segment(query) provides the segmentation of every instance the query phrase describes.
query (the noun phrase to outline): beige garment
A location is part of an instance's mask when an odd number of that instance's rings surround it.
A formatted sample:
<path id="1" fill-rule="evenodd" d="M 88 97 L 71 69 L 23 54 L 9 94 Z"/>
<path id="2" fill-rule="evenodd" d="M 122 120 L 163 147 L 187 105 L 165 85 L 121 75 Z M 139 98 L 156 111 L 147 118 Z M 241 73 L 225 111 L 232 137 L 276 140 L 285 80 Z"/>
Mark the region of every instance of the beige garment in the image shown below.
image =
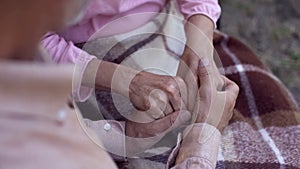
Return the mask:
<path id="1" fill-rule="evenodd" d="M 106 152 L 93 143 L 81 126 L 74 111 L 65 106 L 66 101 L 71 91 L 73 68 L 72 66 L 59 66 L 43 64 L 24 63 L 14 62 L 0 62 L 0 69 L 0 140 L 0 168 L 3 169 L 59 169 L 80 169 L 99 168 L 112 169 L 116 167 Z"/>

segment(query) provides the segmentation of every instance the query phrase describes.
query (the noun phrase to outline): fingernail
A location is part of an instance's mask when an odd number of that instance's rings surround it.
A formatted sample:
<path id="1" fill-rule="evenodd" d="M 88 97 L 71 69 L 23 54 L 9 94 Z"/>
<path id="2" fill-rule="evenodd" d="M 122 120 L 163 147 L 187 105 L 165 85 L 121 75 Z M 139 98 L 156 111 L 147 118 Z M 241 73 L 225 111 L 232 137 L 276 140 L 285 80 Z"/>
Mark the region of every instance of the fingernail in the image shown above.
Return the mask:
<path id="1" fill-rule="evenodd" d="M 209 66 L 210 62 L 209 60 L 210 59 L 204 58 L 200 60 L 199 67 L 205 67 Z"/>

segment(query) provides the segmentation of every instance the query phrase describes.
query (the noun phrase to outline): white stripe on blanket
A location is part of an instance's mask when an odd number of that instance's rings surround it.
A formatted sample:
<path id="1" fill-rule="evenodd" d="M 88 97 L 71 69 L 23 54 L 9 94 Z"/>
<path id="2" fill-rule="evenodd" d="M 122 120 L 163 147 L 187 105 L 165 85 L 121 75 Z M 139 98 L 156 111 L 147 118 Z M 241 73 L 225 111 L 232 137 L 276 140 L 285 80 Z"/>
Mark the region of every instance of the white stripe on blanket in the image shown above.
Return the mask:
<path id="1" fill-rule="evenodd" d="M 262 136 L 267 142 L 276 155 L 277 158 L 280 164 L 285 164 L 284 159 L 281 154 L 280 151 L 275 144 L 273 140 L 265 129 L 260 129 L 259 131 Z"/>
<path id="2" fill-rule="evenodd" d="M 259 116 L 259 112 L 256 105 L 254 96 L 248 78 L 240 61 L 233 52 L 231 52 L 227 45 L 229 37 L 225 34 L 224 33 L 225 38 L 223 40 L 221 44 L 222 48 L 228 55 L 231 58 L 235 65 L 239 65 L 238 71 L 241 79 L 241 82 L 245 90 L 246 97 L 248 102 L 249 108 L 252 114 L 252 118 L 253 118 L 256 125 L 260 130 L 259 130 L 264 140 L 271 148 L 275 154 L 277 159 L 278 160 L 280 164 L 285 164 L 285 162 L 282 156 L 280 151 L 271 138 L 268 133 L 263 127 L 262 122 Z M 281 169 L 285 168 L 286 167 L 281 165 Z"/>
<path id="3" fill-rule="evenodd" d="M 226 68 L 220 68 L 219 71 L 221 72 L 225 72 L 225 75 L 230 75 L 242 72 L 255 72 L 263 74 L 271 78 L 277 82 L 278 84 L 278 86 L 284 86 L 284 84 L 282 84 L 281 80 L 277 79 L 279 78 L 277 77 L 270 72 L 267 71 L 257 66 L 252 65 L 248 64 L 239 64 L 239 65 L 224 67 Z M 297 103 L 295 99 L 291 93 L 287 88 L 285 88 L 279 87 L 283 90 L 288 94 L 289 98 L 291 98 L 291 102 L 295 105 L 297 105 Z"/>

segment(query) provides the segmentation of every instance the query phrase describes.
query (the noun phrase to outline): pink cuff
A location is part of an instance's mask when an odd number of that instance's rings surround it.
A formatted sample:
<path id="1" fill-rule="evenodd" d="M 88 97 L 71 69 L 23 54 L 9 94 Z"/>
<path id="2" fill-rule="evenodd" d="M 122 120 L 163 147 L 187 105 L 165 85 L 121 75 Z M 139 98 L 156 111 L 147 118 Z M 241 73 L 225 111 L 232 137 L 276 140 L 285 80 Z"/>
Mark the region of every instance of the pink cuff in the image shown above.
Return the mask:
<path id="1" fill-rule="evenodd" d="M 217 28 L 216 24 L 221 14 L 221 8 L 218 2 L 218 0 L 177 0 L 178 3 L 182 14 L 183 14 L 186 20 L 190 19 L 188 18 L 190 17 L 197 14 L 205 15 L 206 16 L 212 20 L 215 26 L 215 28 Z"/>
<path id="2" fill-rule="evenodd" d="M 89 98 L 93 91 L 93 89 L 89 87 L 82 86 L 82 81 L 83 75 L 90 61 L 96 58 L 95 56 L 90 55 L 87 53 L 83 51 L 82 50 L 80 55 L 79 53 L 79 55 L 76 62 L 74 75 L 73 80 L 73 90 L 72 94 L 75 101 L 83 102 L 85 101 Z"/>
<path id="3" fill-rule="evenodd" d="M 57 63 L 64 63 L 62 64 L 69 63 L 76 64 L 75 66 L 75 70 L 73 80 L 73 90 L 72 95 L 75 100 L 81 102 L 86 101 L 91 94 L 93 90 L 92 88 L 85 87 L 81 87 L 82 85 L 82 78 L 85 70 L 89 62 L 96 57 L 91 55 L 75 46 L 72 42 L 68 42 L 63 38 L 53 32 L 51 33 L 52 32 L 48 33 L 43 37 L 42 44 L 47 50 L 53 61 Z"/>

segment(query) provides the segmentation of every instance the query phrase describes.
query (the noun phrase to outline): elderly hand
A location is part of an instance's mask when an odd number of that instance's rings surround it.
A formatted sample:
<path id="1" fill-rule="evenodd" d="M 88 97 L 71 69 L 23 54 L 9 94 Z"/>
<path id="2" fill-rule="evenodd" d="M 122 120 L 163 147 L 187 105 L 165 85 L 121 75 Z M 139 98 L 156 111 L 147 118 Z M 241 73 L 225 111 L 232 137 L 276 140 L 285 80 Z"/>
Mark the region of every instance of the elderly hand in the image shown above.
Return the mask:
<path id="1" fill-rule="evenodd" d="M 127 121 L 126 124 L 126 135 L 130 137 L 137 138 L 145 138 L 154 137 L 158 136 L 160 138 L 165 135 L 165 134 L 171 130 L 187 124 L 190 122 L 191 117 L 191 113 L 185 110 L 181 110 L 168 115 L 160 119 L 147 123 L 140 123 L 131 121 Z"/>
<path id="2" fill-rule="evenodd" d="M 179 110 L 186 107 L 182 104 L 182 100 L 186 95 L 186 86 L 183 80 L 179 77 L 175 77 L 158 75 L 146 72 L 141 72 L 126 66 L 112 63 L 111 62 L 101 61 L 97 59 L 93 59 L 89 64 L 85 72 L 82 80 L 84 85 L 92 87 L 96 86 L 97 89 L 107 90 L 111 90 L 124 96 L 129 98 L 134 106 L 138 109 L 141 113 L 144 112 L 150 116 L 154 120 Z M 96 74 L 96 78 L 92 75 Z"/>
<path id="3" fill-rule="evenodd" d="M 182 100 L 185 95 L 186 86 L 183 80 L 179 77 L 175 77 L 158 75 L 146 72 L 140 72 L 134 77 L 130 84 L 129 89 L 129 96 L 131 101 L 137 109 L 152 113 L 148 114 L 154 119 L 157 119 L 174 112 L 185 108 Z"/>
<path id="4" fill-rule="evenodd" d="M 198 99 L 197 104 L 194 111 L 197 112 L 196 121 L 198 123 L 207 123 L 214 126 L 221 132 L 222 132 L 224 128 L 228 125 L 228 123 L 232 116 L 232 114 L 239 91 L 239 87 L 235 83 L 224 76 L 222 76 L 224 83 L 225 83 L 223 89 L 219 90 L 213 82 L 211 74 L 212 74 L 210 67 L 213 65 L 209 64 L 205 64 L 201 63 L 198 67 L 198 75 L 200 86 L 198 94 Z"/>
<path id="5" fill-rule="evenodd" d="M 140 123 L 131 121 L 127 121 L 126 124 L 126 141 L 127 155 L 130 156 L 134 156 L 141 153 L 150 148 L 163 138 L 167 133 L 176 128 L 186 125 L 190 122 L 191 117 L 191 113 L 187 111 L 183 110 L 184 111 L 178 111 L 168 115 L 160 119 L 147 123 Z"/>

